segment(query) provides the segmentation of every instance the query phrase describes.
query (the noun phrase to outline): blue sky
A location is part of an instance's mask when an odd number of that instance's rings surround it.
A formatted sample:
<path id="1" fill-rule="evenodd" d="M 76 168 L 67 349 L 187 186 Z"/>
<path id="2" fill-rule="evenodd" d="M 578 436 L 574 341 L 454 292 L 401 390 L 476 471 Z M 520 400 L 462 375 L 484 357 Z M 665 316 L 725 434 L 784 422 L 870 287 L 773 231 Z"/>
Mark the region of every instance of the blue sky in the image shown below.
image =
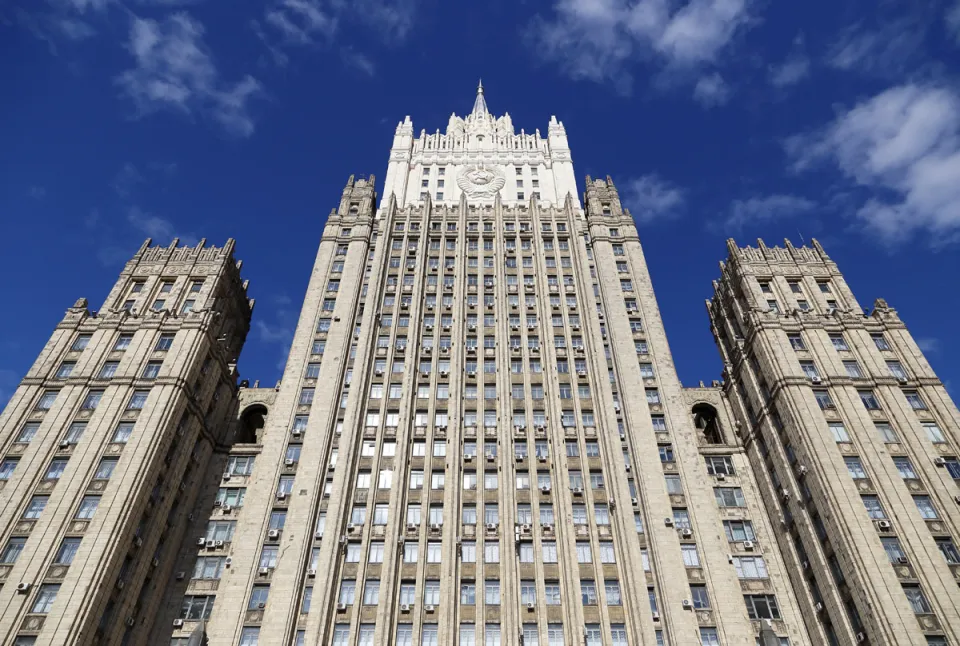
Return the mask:
<path id="1" fill-rule="evenodd" d="M 883 296 L 905 319 L 940 375 L 954 389 L 960 381 L 956 286 L 960 259 L 960 1 L 585 0 L 446 2 L 435 0 L 5 0 L 0 3 L 0 76 L 6 89 L 0 107 L 0 211 L 7 235 L 0 261 L 5 316 L 0 319 L 0 402 L 7 398 L 68 306 L 83 295 L 98 307 L 123 264 L 145 238 L 223 241 L 233 236 L 258 306 L 240 368 L 245 378 L 278 379 L 324 222 L 350 173 L 383 176 L 394 127 L 407 114 L 417 130 L 444 128 L 450 112 L 467 113 L 481 76 L 492 113 L 510 112 L 517 129 L 545 131 L 551 113 L 565 122 L 581 189 L 583 175 L 611 175 L 636 218 L 681 378 L 687 385 L 717 377 L 721 369 L 703 305 L 730 236 L 742 243 L 818 238 L 839 264 L 863 305 Z"/>

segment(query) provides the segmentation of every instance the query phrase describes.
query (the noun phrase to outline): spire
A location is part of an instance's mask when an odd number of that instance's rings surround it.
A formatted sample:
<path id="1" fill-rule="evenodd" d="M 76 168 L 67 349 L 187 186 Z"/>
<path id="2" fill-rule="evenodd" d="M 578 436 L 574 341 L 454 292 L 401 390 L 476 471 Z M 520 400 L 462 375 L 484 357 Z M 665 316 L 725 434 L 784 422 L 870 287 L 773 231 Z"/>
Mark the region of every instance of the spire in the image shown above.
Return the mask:
<path id="1" fill-rule="evenodd" d="M 481 80 L 478 85 L 477 94 L 471 115 L 477 117 L 475 116 L 487 115 L 489 112 L 484 98 L 484 94 Z"/>

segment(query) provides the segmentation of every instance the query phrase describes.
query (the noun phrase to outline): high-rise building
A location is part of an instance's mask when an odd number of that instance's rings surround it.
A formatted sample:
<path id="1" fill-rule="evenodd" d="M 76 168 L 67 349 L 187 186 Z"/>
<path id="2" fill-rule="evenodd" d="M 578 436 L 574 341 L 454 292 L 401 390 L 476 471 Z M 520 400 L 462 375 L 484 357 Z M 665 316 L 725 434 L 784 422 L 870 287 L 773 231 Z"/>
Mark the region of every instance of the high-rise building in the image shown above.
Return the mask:
<path id="1" fill-rule="evenodd" d="M 142 627 L 162 600 L 170 568 L 182 550 L 183 533 L 192 516 L 205 465 L 222 444 L 225 429 L 237 413 L 236 361 L 247 334 L 253 302 L 248 300 L 230 240 L 225 247 L 179 247 L 176 240 L 169 248 L 144 245 L 127 265 L 99 311 L 90 311 L 84 298 L 68 310 L 0 417 L 0 526 L 3 530 L 0 558 L 0 630 L 4 644 L 143 644 Z"/>
<path id="2" fill-rule="evenodd" d="M 781 527 L 776 535 L 809 632 L 819 644 L 960 644 L 960 553 L 957 546 L 960 467 L 957 440 L 958 410 L 894 309 L 878 298 L 872 310 L 862 309 L 834 263 L 815 240 L 812 248 L 769 248 L 760 241 L 758 248 L 738 248 L 731 240 L 727 259 L 708 308 L 725 367 L 725 390 L 737 420 L 741 437 L 770 515 Z"/>
<path id="3" fill-rule="evenodd" d="M 959 644 L 956 482 L 958 412 L 898 317 L 882 303 L 866 317 L 823 249 L 731 249 L 708 309 L 726 367 L 723 382 L 684 388 L 677 376 L 637 231 L 610 178 L 588 179 L 580 201 L 564 125 L 551 117 L 547 135 L 515 133 L 509 116 L 493 117 L 480 87 L 470 115 L 451 117 L 445 134 L 415 134 L 409 117 L 397 126 L 380 204 L 373 179 L 350 179 L 324 230 L 282 380 L 270 389 L 237 381 L 235 365 L 252 313 L 229 242 L 224 249 L 143 246 L 98 314 L 72 308 L 0 419 L 0 510 L 6 521 L 0 555 L 0 624 L 9 643 L 210 646 L 627 646 L 774 646 Z"/>

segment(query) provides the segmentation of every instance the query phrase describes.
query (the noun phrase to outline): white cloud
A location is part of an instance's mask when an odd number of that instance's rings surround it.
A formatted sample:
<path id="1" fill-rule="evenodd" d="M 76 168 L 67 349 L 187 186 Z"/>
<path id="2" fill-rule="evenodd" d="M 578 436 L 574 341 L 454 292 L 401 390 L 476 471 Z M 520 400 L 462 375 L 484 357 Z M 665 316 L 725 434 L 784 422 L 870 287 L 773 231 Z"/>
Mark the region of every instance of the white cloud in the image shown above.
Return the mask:
<path id="1" fill-rule="evenodd" d="M 127 222 L 136 230 L 162 244 L 169 242 L 174 238 L 179 238 L 182 244 L 189 245 L 197 244 L 199 238 L 192 234 L 183 235 L 177 232 L 174 224 L 168 219 L 148 213 L 137 206 L 131 206 L 127 213 Z"/>
<path id="2" fill-rule="evenodd" d="M 724 51 L 749 20 L 748 0 L 689 0 L 679 3 L 666 0 L 555 0 L 552 15 L 546 18 L 539 16 L 529 25 L 528 34 L 531 48 L 543 59 L 556 63 L 572 78 L 600 82 L 611 81 L 622 90 L 628 90 L 632 81 L 632 68 L 636 63 L 653 61 L 669 69 L 672 74 L 698 69 L 718 63 Z"/>
<path id="3" fill-rule="evenodd" d="M 934 354 L 940 351 L 941 345 L 939 339 L 930 337 L 925 338 L 917 338 L 915 341 L 922 352 L 926 354 Z"/>
<path id="4" fill-rule="evenodd" d="M 264 11 L 263 22 L 278 39 L 280 45 L 296 45 L 331 44 L 346 22 L 361 24 L 369 28 L 368 32 L 381 42 L 390 43 L 403 41 L 413 27 L 418 0 L 272 0 Z M 367 57 L 348 48 L 341 53 L 344 62 L 372 75 L 373 65 Z M 270 51 L 277 65 L 286 65 L 287 58 L 270 40 L 259 22 L 254 22 L 254 29 Z"/>
<path id="5" fill-rule="evenodd" d="M 791 86 L 797 84 L 808 76 L 810 72 L 810 62 L 808 58 L 801 54 L 793 54 L 781 64 L 770 68 L 770 81 L 773 86 L 780 88 Z"/>
<path id="6" fill-rule="evenodd" d="M 370 76 L 375 75 L 376 69 L 375 65 L 369 57 L 348 47 L 341 49 L 341 57 L 346 64 Z"/>
<path id="7" fill-rule="evenodd" d="M 136 62 L 135 67 L 123 73 L 116 79 L 124 94 L 132 100 L 141 116 L 160 110 L 169 109 L 188 115 L 200 114 L 213 119 L 230 133 L 246 137 L 253 133 L 254 125 L 248 106 L 249 100 L 262 92 L 258 81 L 249 75 L 233 85 L 224 83 L 208 50 L 203 41 L 204 28 L 201 24 L 186 13 L 176 13 L 161 22 L 149 19 L 134 18 L 131 27 L 128 47 Z"/>
<path id="8" fill-rule="evenodd" d="M 948 8 L 945 19 L 948 30 L 953 34 L 958 43 L 960 43 L 960 0 L 958 0 L 952 7 Z"/>
<path id="9" fill-rule="evenodd" d="M 622 204 L 629 210 L 638 223 L 648 223 L 657 219 L 665 219 L 675 217 L 685 202 L 684 192 L 679 188 L 661 179 L 656 175 L 652 174 L 629 180 L 621 185 L 619 190 Z"/>
<path id="10" fill-rule="evenodd" d="M 693 94 L 695 99 L 706 108 L 722 105 L 728 101 L 731 93 L 729 87 L 723 79 L 718 73 L 714 73 L 700 78 L 695 85 Z"/>
<path id="11" fill-rule="evenodd" d="M 816 203 L 806 198 L 787 194 L 774 194 L 762 196 L 755 196 L 742 200 L 736 200 L 731 204 L 729 214 L 724 223 L 725 228 L 729 230 L 740 230 L 749 224 L 758 222 L 783 219 L 810 212 L 816 207 Z"/>
<path id="12" fill-rule="evenodd" d="M 47 195 L 47 191 L 45 187 L 37 185 L 29 186 L 28 193 L 29 197 L 36 200 L 41 200 Z"/>
<path id="13" fill-rule="evenodd" d="M 910 14 L 872 28 L 867 27 L 860 23 L 847 27 L 830 46 L 826 55 L 826 63 L 833 68 L 846 71 L 854 71 L 879 76 L 897 75 L 914 67 L 921 53 L 927 30 L 927 21 L 919 14 Z"/>
<path id="14" fill-rule="evenodd" d="M 786 147 L 799 171 L 824 160 L 836 166 L 845 176 L 871 193 L 857 213 L 857 217 L 873 232 L 889 243 L 903 242 L 914 232 L 927 232 L 936 245 L 956 241 L 960 235 L 960 96 L 955 89 L 936 85 L 905 84 L 888 89 L 841 114 L 830 124 L 818 132 L 792 137 Z"/>
<path id="15" fill-rule="evenodd" d="M 71 40 L 77 41 L 86 39 L 96 35 L 96 31 L 87 23 L 72 17 L 63 17 L 55 20 L 55 25 L 57 29 L 62 35 Z"/>

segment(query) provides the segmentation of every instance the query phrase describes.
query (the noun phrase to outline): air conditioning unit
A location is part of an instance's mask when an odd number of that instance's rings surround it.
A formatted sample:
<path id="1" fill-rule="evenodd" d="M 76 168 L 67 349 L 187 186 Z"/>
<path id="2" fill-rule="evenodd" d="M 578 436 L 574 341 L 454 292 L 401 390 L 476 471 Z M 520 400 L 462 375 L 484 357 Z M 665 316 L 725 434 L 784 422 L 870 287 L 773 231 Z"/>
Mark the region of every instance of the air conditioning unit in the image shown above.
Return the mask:
<path id="1" fill-rule="evenodd" d="M 554 530 L 554 525 L 552 524 L 546 524 L 542 525 L 542 530 L 545 532 L 553 532 Z"/>
<path id="2" fill-rule="evenodd" d="M 411 609 L 411 605 L 409 604 L 401 604 L 400 607 L 400 612 L 403 613 L 410 613 Z"/>
<path id="3" fill-rule="evenodd" d="M 338 612 L 345 612 L 347 608 L 347 605 L 343 603 L 338 603 L 336 608 Z"/>
<path id="4" fill-rule="evenodd" d="M 815 605 L 815 611 L 819 613 L 823 611 L 824 607 L 823 603 L 818 601 Z"/>
<path id="5" fill-rule="evenodd" d="M 721 482 L 725 481 L 726 477 L 724 473 L 719 473 L 715 475 L 716 479 L 716 480 Z"/>
<path id="6" fill-rule="evenodd" d="M 468 330 L 471 331 L 475 331 L 477 330 L 477 326 L 475 324 L 472 324 L 468 325 Z"/>
<path id="7" fill-rule="evenodd" d="M 31 588 L 31 584 L 26 582 L 22 582 L 18 584 L 16 589 L 19 594 L 27 594 Z"/>
<path id="8" fill-rule="evenodd" d="M 899 556 L 896 560 L 898 564 L 906 564 L 908 563 L 908 559 L 904 556 Z"/>
<path id="9" fill-rule="evenodd" d="M 584 378 L 587 376 L 587 372 L 584 370 L 579 370 L 581 371 L 577 371 L 578 378 L 579 377 Z"/>
<path id="10" fill-rule="evenodd" d="M 664 519 L 664 523 L 666 527 L 671 527 L 675 524 L 673 518 L 669 517 L 665 517 Z M 632 500 L 636 501 L 638 499 L 634 498 Z"/>
<path id="11" fill-rule="evenodd" d="M 467 376 L 471 378 L 475 378 L 476 376 L 476 371 L 468 371 L 467 374 Z"/>
<path id="12" fill-rule="evenodd" d="M 684 538 L 692 538 L 692 530 L 690 529 L 683 529 L 681 532 L 681 536 Z"/>
<path id="13" fill-rule="evenodd" d="M 498 525 L 495 523 L 487 523 L 485 526 L 487 531 L 493 532 L 497 531 Z"/>
<path id="14" fill-rule="evenodd" d="M 936 457 L 933 461 L 934 465 L 941 467 L 945 466 L 946 462 L 944 458 L 940 457 Z"/>
<path id="15" fill-rule="evenodd" d="M 545 494 L 549 494 L 552 488 L 548 485 L 544 485 L 540 487 L 540 489 L 541 493 Z"/>
<path id="16" fill-rule="evenodd" d="M 443 370 L 440 371 L 440 376 L 445 378 L 449 376 L 449 371 Z"/>
<path id="17" fill-rule="evenodd" d="M 683 599 L 681 603 L 683 609 L 692 609 L 693 605 L 691 601 L 687 599 Z"/>
<path id="18" fill-rule="evenodd" d="M 317 571 L 315 568 L 310 568 L 307 573 L 308 577 L 312 578 L 316 577 Z"/>
<path id="19" fill-rule="evenodd" d="M 381 377 L 384 375 L 384 371 L 380 369 L 376 369 L 378 370 L 375 370 L 375 375 L 379 377 Z"/>
<path id="20" fill-rule="evenodd" d="M 750 540 L 748 540 L 743 542 L 743 549 L 749 551 L 750 551 L 754 550 L 755 546 L 754 542 Z"/>
<path id="21" fill-rule="evenodd" d="M 442 524 L 436 523 L 434 523 L 430 525 L 430 530 L 436 532 L 442 531 Z"/>
<path id="22" fill-rule="evenodd" d="M 543 455 L 539 455 L 541 456 L 538 456 L 538 461 L 541 463 L 546 463 L 547 461 L 547 456 Z"/>
<path id="23" fill-rule="evenodd" d="M 266 567 L 263 567 L 259 568 L 258 573 L 261 576 L 265 576 L 269 575 L 270 571 L 270 569 Z"/>
<path id="24" fill-rule="evenodd" d="M 231 513 L 232 511 L 232 506 L 230 505 L 223 505 L 221 509 L 222 513 L 227 514 Z"/>
<path id="25" fill-rule="evenodd" d="M 277 492 L 276 496 L 277 500 L 285 500 L 287 496 L 287 492 Z"/>
<path id="26" fill-rule="evenodd" d="M 197 545 L 201 547 L 203 547 L 206 543 L 206 537 L 202 537 L 197 540 Z"/>
<path id="27" fill-rule="evenodd" d="M 886 520 L 882 520 L 878 521 L 877 525 L 880 530 L 890 530 L 892 526 L 890 522 Z"/>
<path id="28" fill-rule="evenodd" d="M 418 524 L 414 523 L 408 523 L 406 527 L 408 531 L 414 532 L 418 530 L 419 526 Z"/>
<path id="29" fill-rule="evenodd" d="M 221 500 L 215 500 L 214 503 L 214 507 L 221 507 L 223 503 Z"/>
<path id="30" fill-rule="evenodd" d="M 632 469 L 631 465 L 628 464 L 624 466 L 625 472 L 630 473 Z"/>
<path id="31" fill-rule="evenodd" d="M 270 540 L 278 540 L 280 537 L 280 530 L 276 529 L 273 529 L 268 531 L 267 538 Z"/>
<path id="32" fill-rule="evenodd" d="M 286 459 L 284 463 L 286 467 L 292 467 L 296 465 L 296 461 L 293 459 Z"/>
<path id="33" fill-rule="evenodd" d="M 432 324 L 428 324 L 424 326 L 426 330 L 429 331 L 433 330 L 433 326 L 434 327 Z"/>
<path id="34" fill-rule="evenodd" d="M 217 540 L 213 542 L 214 544 L 214 548 L 216 549 L 225 547 L 224 546 L 224 541 L 222 540 Z"/>
<path id="35" fill-rule="evenodd" d="M 215 541 L 211 539 L 207 539 L 205 545 L 207 549 L 214 549 L 216 541 Z"/>
<path id="36" fill-rule="evenodd" d="M 654 611 L 653 613 L 652 611 L 652 617 L 653 621 L 658 622 L 660 621 L 660 616 L 659 612 Z"/>
<path id="37" fill-rule="evenodd" d="M 265 607 L 265 602 L 259 602 L 257 608 L 260 609 L 264 609 Z"/>
<path id="38" fill-rule="evenodd" d="M 857 643 L 861 643 L 865 641 L 867 637 L 865 632 L 858 632 L 856 635 L 856 639 Z"/>
<path id="39" fill-rule="evenodd" d="M 435 610 L 435 606 L 433 605 L 425 605 L 424 609 L 426 613 L 433 613 Z"/>
<path id="40" fill-rule="evenodd" d="M 323 532 L 318 531 L 316 532 L 315 533 L 315 539 L 317 540 L 321 540 L 323 537 Z"/>
<path id="41" fill-rule="evenodd" d="M 179 619 L 174 619 L 172 623 L 174 628 L 182 628 L 184 624 L 184 620 L 177 618 Z"/>
<path id="42" fill-rule="evenodd" d="M 231 474 L 228 472 L 227 472 L 223 474 L 222 479 L 225 481 L 229 481 L 231 478 Z"/>
<path id="43" fill-rule="evenodd" d="M 515 457 L 515 461 L 519 463 L 522 462 L 525 458 L 525 456 L 521 455 L 516 455 Z"/>
<path id="44" fill-rule="evenodd" d="M 64 440 L 59 443 L 59 448 L 63 449 L 67 449 L 71 446 L 69 441 L 65 440 Z"/>
<path id="45" fill-rule="evenodd" d="M 495 455 L 491 453 L 487 453 L 485 456 L 487 462 L 494 462 L 496 457 Z"/>
<path id="46" fill-rule="evenodd" d="M 811 376 L 811 378 L 810 378 L 812 383 L 821 383 L 822 379 L 818 376 Z"/>
<path id="47" fill-rule="evenodd" d="M 297 428 L 292 430 L 292 435 L 295 437 L 299 437 L 301 436 L 303 432 L 301 429 Z"/>
<path id="48" fill-rule="evenodd" d="M 177 581 L 181 581 L 185 579 L 186 577 L 186 572 L 184 571 L 180 571 L 176 573 L 176 579 Z"/>
<path id="49" fill-rule="evenodd" d="M 472 462 L 474 456 L 472 455 L 465 455 L 464 457 L 464 461 L 467 462 Z"/>
<path id="50" fill-rule="evenodd" d="M 229 568 L 232 564 L 232 557 L 226 557 L 224 563 L 226 565 L 224 566 Z"/>

